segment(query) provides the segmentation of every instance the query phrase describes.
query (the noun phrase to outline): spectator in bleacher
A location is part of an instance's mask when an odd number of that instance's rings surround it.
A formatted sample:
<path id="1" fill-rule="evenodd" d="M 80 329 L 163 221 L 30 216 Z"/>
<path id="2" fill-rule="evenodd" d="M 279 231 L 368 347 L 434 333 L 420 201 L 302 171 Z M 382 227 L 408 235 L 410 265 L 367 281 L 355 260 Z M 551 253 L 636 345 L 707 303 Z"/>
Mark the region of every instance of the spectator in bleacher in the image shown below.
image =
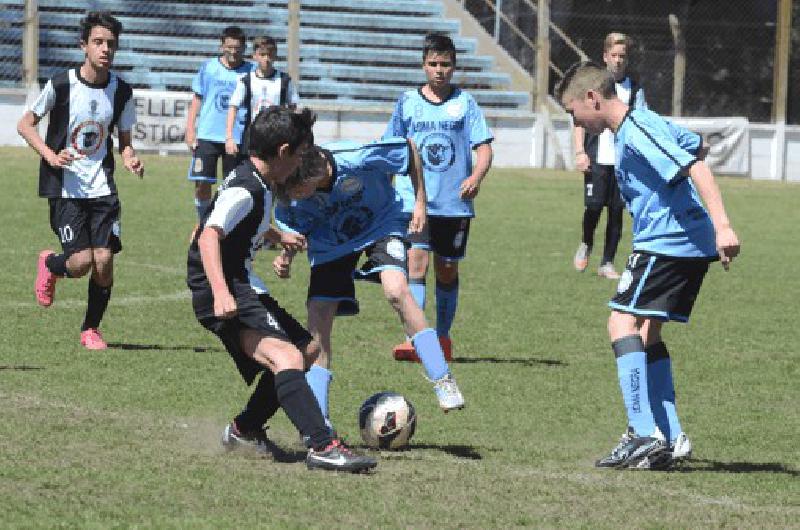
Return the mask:
<path id="1" fill-rule="evenodd" d="M 210 204 L 212 194 L 211 187 L 217 181 L 217 161 L 221 157 L 223 174 L 226 175 L 235 168 L 239 161 L 239 154 L 226 154 L 226 124 L 229 101 L 239 77 L 250 72 L 255 66 L 244 59 L 246 36 L 239 26 L 229 26 L 224 29 L 221 36 L 221 55 L 207 61 L 201 66 L 192 83 L 193 97 L 187 117 L 185 140 L 192 153 L 192 159 L 188 175 L 189 180 L 195 181 L 195 203 L 199 222 Z M 245 112 L 240 112 L 232 133 L 232 138 L 237 144 L 241 143 L 245 120 Z"/>
<path id="2" fill-rule="evenodd" d="M 422 52 L 423 68 L 427 81 L 424 86 L 407 91 L 400 96 L 383 136 L 399 136 L 411 138 L 418 146 L 422 158 L 427 191 L 429 223 L 424 233 L 408 233 L 412 247 L 409 252 L 409 284 L 416 303 L 424 310 L 426 294 L 425 280 L 429 261 L 429 252 L 433 250 L 436 281 L 437 334 L 448 361 L 452 359 L 452 344 L 450 330 L 455 316 L 459 290 L 458 263 L 465 255 L 471 219 L 474 215 L 473 202 L 491 165 L 493 154 L 491 143 L 493 139 L 481 109 L 471 95 L 451 83 L 456 64 L 456 48 L 447 35 L 430 34 L 425 37 Z M 404 201 L 404 210 L 409 216 L 413 205 L 413 190 L 409 177 L 399 175 L 396 179 L 396 187 Z M 394 359 L 420 362 L 412 342 L 407 340 L 393 349 Z M 476 164 L 472 163 L 472 150 L 476 152 Z"/>
<path id="3" fill-rule="evenodd" d="M 41 157 L 39 176 L 39 195 L 49 200 L 51 228 L 61 242 L 62 254 L 44 249 L 39 255 L 34 293 L 40 306 L 48 307 L 53 303 L 57 279 L 78 278 L 90 273 L 87 307 L 80 335 L 81 345 L 92 350 L 106 349 L 107 345 L 98 329 L 109 302 L 113 280 L 113 256 L 121 250 L 120 229 L 120 204 L 114 180 L 114 165 L 112 130 L 117 129 L 119 150 L 125 168 L 142 178 L 145 169 L 131 145 L 131 131 L 136 119 L 131 87 L 111 70 L 123 24 L 106 12 L 90 12 L 80 21 L 80 45 L 86 57 L 82 65 L 59 73 L 47 82 L 39 97 L 24 113 L 17 126 L 18 132 Z M 45 140 L 37 131 L 38 122 L 48 113 L 50 118 Z"/>
<path id="4" fill-rule="evenodd" d="M 230 101 L 227 115 L 225 148 L 227 155 L 237 155 L 240 151 L 240 147 L 234 139 L 233 132 L 238 112 L 240 108 L 244 107 L 246 114 L 244 129 L 241 145 L 241 153 L 247 153 L 248 135 L 249 124 L 253 121 L 260 111 L 274 105 L 287 106 L 292 109 L 296 108 L 299 101 L 297 90 L 289 75 L 274 68 L 274 62 L 277 56 L 277 42 L 270 36 L 260 36 L 253 39 L 253 59 L 257 68 L 239 78 Z"/>
<path id="5" fill-rule="evenodd" d="M 585 207 L 582 224 L 582 240 L 574 257 L 574 268 L 582 273 L 587 268 L 594 241 L 594 233 L 604 208 L 608 208 L 607 222 L 602 260 L 598 269 L 598 276 L 617 280 L 620 276 L 613 265 L 622 230 L 624 203 L 618 189 L 614 172 L 614 147 L 613 134 L 608 128 L 598 135 L 587 134 L 584 128 L 575 125 L 574 130 L 575 158 L 576 169 L 584 173 L 584 201 Z M 631 40 L 626 34 L 612 32 L 607 35 L 604 42 L 603 59 L 607 68 L 614 75 L 616 94 L 622 102 L 636 109 L 647 109 L 643 89 L 636 79 L 627 73 L 627 69 Z"/>

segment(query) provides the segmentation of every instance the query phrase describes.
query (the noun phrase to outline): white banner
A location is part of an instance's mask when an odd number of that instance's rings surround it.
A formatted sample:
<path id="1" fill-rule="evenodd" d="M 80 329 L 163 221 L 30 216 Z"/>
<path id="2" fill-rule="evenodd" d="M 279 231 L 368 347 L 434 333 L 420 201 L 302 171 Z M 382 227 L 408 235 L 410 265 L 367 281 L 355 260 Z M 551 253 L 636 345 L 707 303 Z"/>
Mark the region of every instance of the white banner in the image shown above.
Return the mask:
<path id="1" fill-rule="evenodd" d="M 741 117 L 699 118 L 678 117 L 680 118 L 668 118 L 673 122 L 699 134 L 703 137 L 704 145 L 710 147 L 706 160 L 710 168 L 717 174 L 749 174 L 750 149 L 749 126 L 748 119 Z"/>
<path id="2" fill-rule="evenodd" d="M 134 90 L 134 101 L 136 108 L 137 122 L 132 131 L 132 138 L 134 149 L 164 152 L 180 151 L 189 152 L 184 142 L 187 117 L 193 94 L 184 92 L 168 92 L 145 90 Z"/>

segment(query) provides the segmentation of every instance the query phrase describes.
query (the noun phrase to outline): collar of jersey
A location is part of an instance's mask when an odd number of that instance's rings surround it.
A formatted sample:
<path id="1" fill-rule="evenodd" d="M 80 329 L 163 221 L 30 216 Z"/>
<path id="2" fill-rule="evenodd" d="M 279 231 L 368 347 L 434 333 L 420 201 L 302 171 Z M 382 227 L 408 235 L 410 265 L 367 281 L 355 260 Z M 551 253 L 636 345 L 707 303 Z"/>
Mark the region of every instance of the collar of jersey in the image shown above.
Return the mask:
<path id="1" fill-rule="evenodd" d="M 109 84 L 111 80 L 111 75 L 113 74 L 109 71 L 107 79 L 105 83 L 91 83 L 84 79 L 81 75 L 80 71 L 80 67 L 76 67 L 75 72 L 76 78 L 83 84 L 90 88 L 97 89 L 105 89 Z"/>
<path id="2" fill-rule="evenodd" d="M 451 90 L 447 97 L 440 102 L 434 102 L 428 99 L 424 94 L 422 90 L 423 87 L 418 88 L 418 93 L 423 100 L 430 104 L 435 106 L 439 106 L 443 105 L 455 97 L 458 91 L 459 90 L 457 86 L 450 84 Z"/>

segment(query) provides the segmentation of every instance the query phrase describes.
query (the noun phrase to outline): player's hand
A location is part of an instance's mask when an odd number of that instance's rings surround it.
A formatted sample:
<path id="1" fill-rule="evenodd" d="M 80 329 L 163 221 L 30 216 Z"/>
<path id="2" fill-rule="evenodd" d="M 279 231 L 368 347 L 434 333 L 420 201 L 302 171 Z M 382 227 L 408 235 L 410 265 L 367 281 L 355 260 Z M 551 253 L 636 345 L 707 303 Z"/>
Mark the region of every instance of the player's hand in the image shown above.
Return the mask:
<path id="1" fill-rule="evenodd" d="M 224 319 L 229 319 L 233 317 L 237 314 L 237 305 L 235 300 L 229 292 L 227 292 L 218 296 L 214 296 L 214 313 L 217 318 Z"/>
<path id="2" fill-rule="evenodd" d="M 731 227 L 726 227 L 718 232 L 716 238 L 716 243 L 722 266 L 726 271 L 729 270 L 731 262 L 740 253 L 740 244 L 737 236 Z"/>
<path id="3" fill-rule="evenodd" d="M 140 159 L 134 155 L 123 159 L 124 166 L 132 173 L 142 179 L 144 175 L 144 166 Z"/>
<path id="4" fill-rule="evenodd" d="M 280 278 L 285 279 L 290 277 L 292 259 L 292 255 L 286 252 L 282 252 L 277 255 L 273 261 L 273 269 L 276 275 Z"/>
<path id="5" fill-rule="evenodd" d="M 470 176 L 461 183 L 460 190 L 460 197 L 463 199 L 472 199 L 478 194 L 480 187 L 480 181 L 474 176 Z"/>
<path id="6" fill-rule="evenodd" d="M 408 226 L 408 234 L 419 234 L 423 233 L 426 227 L 427 223 L 427 217 L 424 205 L 423 206 L 415 208 Z"/>
<path id="7" fill-rule="evenodd" d="M 239 153 L 239 149 L 237 144 L 232 138 L 228 138 L 225 142 L 225 148 L 226 154 L 231 155 L 235 155 Z"/>
<path id="8" fill-rule="evenodd" d="M 78 154 L 69 148 L 65 148 L 49 157 L 46 160 L 49 165 L 55 168 L 63 168 L 70 165 L 75 160 L 84 158 L 84 156 Z"/>
<path id="9" fill-rule="evenodd" d="M 289 232 L 281 232 L 281 237 L 280 244 L 284 250 L 292 254 L 298 251 L 304 251 L 307 247 L 307 241 L 305 235 Z"/>
<path id="10" fill-rule="evenodd" d="M 578 171 L 585 173 L 589 171 L 590 167 L 590 160 L 588 156 L 585 152 L 583 152 L 576 155 L 575 160 L 575 166 Z"/>

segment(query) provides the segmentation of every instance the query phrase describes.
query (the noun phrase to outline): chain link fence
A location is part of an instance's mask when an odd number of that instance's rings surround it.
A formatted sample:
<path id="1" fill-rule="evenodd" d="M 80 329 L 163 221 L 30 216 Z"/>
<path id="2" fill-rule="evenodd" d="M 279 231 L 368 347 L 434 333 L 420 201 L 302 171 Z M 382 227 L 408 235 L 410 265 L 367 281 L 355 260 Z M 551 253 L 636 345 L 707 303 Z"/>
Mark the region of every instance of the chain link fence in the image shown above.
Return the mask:
<path id="1" fill-rule="evenodd" d="M 773 102 L 773 71 L 775 56 L 777 0 L 731 0 L 723 2 L 711 0 L 655 0 L 644 3 L 633 1 L 553 0 L 550 5 L 551 90 L 563 70 L 581 57 L 558 32 L 562 32 L 593 60 L 602 63 L 603 41 L 608 32 L 626 32 L 633 40 L 630 69 L 643 83 L 649 105 L 659 113 L 673 114 L 673 74 L 676 48 L 669 20 L 670 13 L 676 16 L 685 39 L 686 65 L 682 104 L 682 116 L 744 116 L 754 122 L 770 122 Z M 531 73 L 535 71 L 535 50 L 527 42 L 536 42 L 537 0 L 462 0 L 464 5 L 490 34 Z M 789 123 L 800 123 L 800 2 L 794 1 L 793 6 L 789 95 Z"/>

